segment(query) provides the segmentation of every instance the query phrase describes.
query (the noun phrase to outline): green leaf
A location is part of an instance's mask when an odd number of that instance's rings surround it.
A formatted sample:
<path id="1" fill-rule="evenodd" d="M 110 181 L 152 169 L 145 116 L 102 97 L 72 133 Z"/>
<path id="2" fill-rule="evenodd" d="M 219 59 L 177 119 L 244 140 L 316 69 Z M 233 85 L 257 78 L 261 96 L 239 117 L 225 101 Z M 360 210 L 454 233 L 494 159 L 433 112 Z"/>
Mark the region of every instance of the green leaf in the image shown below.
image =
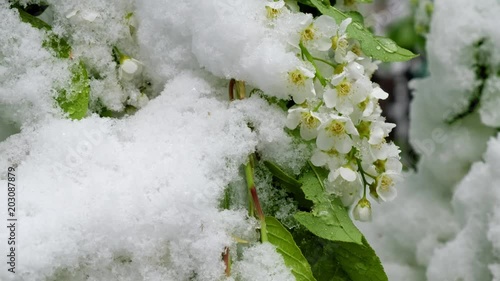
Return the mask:
<path id="1" fill-rule="evenodd" d="M 325 192 L 323 181 L 326 177 L 326 170 L 317 168 L 310 164 L 311 169 L 302 176 L 299 180 L 302 184 L 302 190 L 304 191 L 306 198 L 314 202 L 313 212 L 299 212 L 294 215 L 296 220 L 314 234 L 322 238 L 333 241 L 349 242 L 362 245 L 362 235 L 353 223 L 339 199 L 332 200 Z"/>
<path id="2" fill-rule="evenodd" d="M 313 276 L 310 265 L 295 242 L 291 234 L 278 220 L 272 217 L 266 217 L 265 219 L 267 227 L 268 241 L 276 247 L 277 252 L 283 256 L 286 266 L 290 268 L 297 281 L 317 281 Z"/>
<path id="3" fill-rule="evenodd" d="M 60 90 L 58 96 L 56 100 L 60 107 L 68 114 L 71 119 L 82 119 L 87 113 L 89 102 L 90 89 L 89 80 L 86 68 L 82 61 L 72 66 L 72 74 L 71 83 L 68 90 L 64 89 Z"/>
<path id="4" fill-rule="evenodd" d="M 362 25 L 364 25 L 364 18 L 362 14 L 357 11 L 348 11 L 344 13 L 349 17 L 352 18 L 352 22 L 356 22 Z"/>
<path id="5" fill-rule="evenodd" d="M 374 59 L 386 62 L 406 61 L 418 56 L 408 50 L 400 47 L 392 39 L 375 36 L 359 22 L 354 21 L 347 27 L 347 32 L 351 38 L 358 40 L 364 53 L 369 56 L 373 57 Z M 335 19 L 339 25 L 344 20 L 349 17 L 347 14 L 333 7 L 324 5 L 320 0 L 309 0 L 322 14 L 328 15 Z"/>
<path id="6" fill-rule="evenodd" d="M 293 176 L 289 175 L 285 172 L 277 165 L 276 164 L 269 161 L 264 161 L 265 166 L 269 169 L 272 174 L 281 181 L 286 184 L 297 188 L 300 188 L 302 184 L 293 177 Z"/>
<path id="7" fill-rule="evenodd" d="M 367 280 L 376 281 L 388 281 L 388 278 L 386 274 L 379 258 L 363 236 L 363 246 L 351 243 L 338 243 L 339 247 L 335 249 L 336 258 L 344 270 L 353 281 L 363 281 Z"/>
<path id="8" fill-rule="evenodd" d="M 28 23 L 32 26 L 39 29 L 47 30 L 51 30 L 51 26 L 40 19 L 30 14 L 23 10 L 21 6 L 15 5 L 13 6 L 18 10 L 20 17 L 23 22 Z"/>
<path id="9" fill-rule="evenodd" d="M 38 18 L 30 14 L 23 10 L 20 6 L 16 5 L 19 14 L 22 21 L 28 23 L 35 28 L 47 31 L 47 38 L 45 38 L 42 44 L 43 47 L 53 52 L 54 55 L 59 58 L 69 58 L 71 53 L 71 47 L 67 41 L 53 33 L 51 26 L 46 23 Z"/>
<path id="10" fill-rule="evenodd" d="M 268 161 L 264 161 L 265 166 L 268 168 L 273 175 L 279 182 L 282 187 L 292 194 L 294 198 L 297 202 L 300 208 L 309 209 L 313 206 L 313 202 L 307 199 L 306 198 L 304 193 L 301 188 L 302 184 L 296 180 L 293 176 L 289 175 L 285 172 L 276 164 Z"/>
<path id="11" fill-rule="evenodd" d="M 311 263 L 317 279 L 323 281 L 339 280 L 354 281 L 388 281 L 387 277 L 379 259 L 362 234 L 353 223 L 344 207 L 338 198 L 333 200 L 325 193 L 325 189 L 323 182 L 329 173 L 326 170 L 315 167 L 309 162 L 311 169 L 305 173 L 299 180 L 302 184 L 302 188 L 307 198 L 314 202 L 313 211 L 309 213 L 305 212 L 299 212 L 295 214 L 296 220 L 311 233 L 318 237 L 320 245 L 324 251 L 320 255 L 327 255 L 327 250 L 333 252 L 327 260 L 320 258 L 316 259 L 314 263 Z M 328 267 L 324 267 L 328 264 L 328 260 L 331 264 Z M 306 239 L 311 236 L 305 235 Z"/>

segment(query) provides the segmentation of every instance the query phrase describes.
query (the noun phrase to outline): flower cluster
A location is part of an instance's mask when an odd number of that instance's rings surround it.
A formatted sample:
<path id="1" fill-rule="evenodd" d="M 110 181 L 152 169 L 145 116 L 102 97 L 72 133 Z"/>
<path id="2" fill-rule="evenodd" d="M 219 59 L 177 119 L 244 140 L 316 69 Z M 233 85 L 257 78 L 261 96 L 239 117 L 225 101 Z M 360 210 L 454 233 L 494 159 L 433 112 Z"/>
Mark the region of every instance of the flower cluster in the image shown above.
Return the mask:
<path id="1" fill-rule="evenodd" d="M 300 130 L 300 136 L 307 141 L 315 141 L 315 150 L 311 159 L 312 165 L 328 168 L 329 174 L 326 185 L 331 193 L 338 195 L 346 206 L 351 206 L 358 200 L 353 212 L 355 219 L 365 221 L 371 219 L 371 205 L 367 198 L 367 192 L 378 201 L 392 201 L 396 196 L 395 184 L 401 179 L 402 166 L 399 159 L 399 150 L 397 146 L 386 141 L 387 136 L 396 125 L 385 122 L 378 102 L 387 98 L 388 94 L 370 79 L 378 65 L 370 58 L 364 55 L 358 42 L 350 38 L 346 31 L 352 19 L 347 19 L 338 25 L 331 17 L 323 15 L 313 19 L 305 20 L 298 35 L 297 55 L 301 57 L 303 64 L 288 72 L 289 92 L 295 104 L 289 110 L 287 121 L 287 128 Z M 268 14 L 275 18 L 285 6 L 273 2 L 268 7 Z"/>

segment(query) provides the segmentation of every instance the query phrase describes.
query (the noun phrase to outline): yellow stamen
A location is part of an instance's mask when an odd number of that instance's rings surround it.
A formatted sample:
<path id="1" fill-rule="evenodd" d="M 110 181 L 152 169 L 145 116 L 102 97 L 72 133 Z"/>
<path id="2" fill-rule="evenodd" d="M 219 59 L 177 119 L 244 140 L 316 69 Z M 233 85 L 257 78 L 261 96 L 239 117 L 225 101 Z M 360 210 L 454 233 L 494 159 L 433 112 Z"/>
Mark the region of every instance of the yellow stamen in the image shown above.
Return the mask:
<path id="1" fill-rule="evenodd" d="M 327 130 L 333 135 L 339 136 L 345 134 L 345 127 L 344 123 L 339 121 L 335 120 L 327 127 Z"/>
<path id="2" fill-rule="evenodd" d="M 337 93 L 339 97 L 345 97 L 349 95 L 350 95 L 351 91 L 351 85 L 348 81 L 344 79 L 340 84 L 336 86 Z"/>
<path id="3" fill-rule="evenodd" d="M 306 29 L 301 32 L 301 40 L 304 42 L 313 40 L 315 37 L 314 27 L 311 23 Z"/>
<path id="4" fill-rule="evenodd" d="M 304 74 L 299 70 L 298 69 L 288 73 L 289 75 L 289 79 L 291 82 L 292 83 L 298 86 L 304 86 L 305 84 L 306 78 Z"/>

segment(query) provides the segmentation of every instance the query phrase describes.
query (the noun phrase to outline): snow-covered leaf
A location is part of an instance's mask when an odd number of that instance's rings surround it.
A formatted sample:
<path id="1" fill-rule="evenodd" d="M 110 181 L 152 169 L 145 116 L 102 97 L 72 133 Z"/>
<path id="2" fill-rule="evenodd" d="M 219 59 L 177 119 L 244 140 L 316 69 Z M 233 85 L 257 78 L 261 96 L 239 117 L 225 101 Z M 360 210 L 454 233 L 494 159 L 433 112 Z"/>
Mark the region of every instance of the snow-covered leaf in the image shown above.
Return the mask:
<path id="1" fill-rule="evenodd" d="M 60 107 L 68 114 L 70 118 L 75 119 L 82 119 L 86 114 L 88 109 L 90 89 L 89 81 L 86 68 L 84 64 L 81 61 L 72 67 L 72 73 L 71 84 L 68 89 L 64 89 L 60 91 L 59 95 L 56 99 Z"/>
<path id="2" fill-rule="evenodd" d="M 53 52 L 54 55 L 59 58 L 69 58 L 71 54 L 71 47 L 65 39 L 58 36 L 52 32 L 52 27 L 46 23 L 42 20 L 28 13 L 21 8 L 17 7 L 20 17 L 22 21 L 28 23 L 35 28 L 41 29 L 47 31 L 47 38 L 43 42 L 43 47 Z"/>
<path id="3" fill-rule="evenodd" d="M 298 181 L 292 176 L 288 174 L 284 171 L 276 164 L 272 162 L 268 161 L 264 161 L 265 166 L 266 166 L 276 179 L 278 179 L 281 184 L 281 186 L 291 193 L 293 194 L 295 200 L 298 202 L 299 206 L 308 209 L 312 207 L 313 203 L 305 197 L 305 195 L 301 188 L 302 183 Z"/>

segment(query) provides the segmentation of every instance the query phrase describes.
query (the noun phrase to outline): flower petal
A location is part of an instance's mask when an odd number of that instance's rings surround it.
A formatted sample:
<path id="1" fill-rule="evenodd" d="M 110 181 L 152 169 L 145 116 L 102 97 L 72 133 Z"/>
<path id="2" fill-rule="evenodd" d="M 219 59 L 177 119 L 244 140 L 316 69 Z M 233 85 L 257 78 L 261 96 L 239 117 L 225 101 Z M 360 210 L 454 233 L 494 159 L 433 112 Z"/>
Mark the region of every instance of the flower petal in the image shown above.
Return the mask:
<path id="1" fill-rule="evenodd" d="M 276 2 L 269 2 L 265 5 L 268 7 L 269 7 L 273 9 L 280 9 L 284 7 L 285 6 L 285 2 L 283 1 L 278 1 Z"/>
<path id="2" fill-rule="evenodd" d="M 349 182 L 351 182 L 355 181 L 357 176 L 355 172 L 351 169 L 344 167 L 342 167 L 338 169 L 342 178 Z"/>
<path id="3" fill-rule="evenodd" d="M 379 185 L 376 189 L 376 191 L 377 193 L 380 198 L 381 199 L 386 202 L 389 202 L 395 199 L 397 195 L 397 191 L 395 187 L 394 186 L 390 186 L 386 188 L 381 188 Z"/>
<path id="4" fill-rule="evenodd" d="M 348 18 L 344 20 L 343 20 L 340 25 L 339 29 L 339 33 L 342 34 L 344 34 L 345 33 L 348 26 L 352 21 L 352 18 Z"/>
<path id="5" fill-rule="evenodd" d="M 300 130 L 300 134 L 303 139 L 308 141 L 313 139 L 317 137 L 318 133 L 318 132 L 317 128 L 313 127 L 311 127 L 303 123 L 302 122 Z"/>
<path id="6" fill-rule="evenodd" d="M 323 97 L 325 104 L 328 108 L 332 108 L 336 106 L 337 102 L 337 93 L 336 89 L 329 88 L 324 92 Z"/>
<path id="7" fill-rule="evenodd" d="M 389 157 L 391 158 L 388 158 L 385 164 L 385 167 L 386 171 L 391 171 L 396 173 L 400 173 L 402 170 L 402 164 L 399 159 L 398 159 L 394 157 Z"/>
<path id="8" fill-rule="evenodd" d="M 287 117 L 286 123 L 286 127 L 293 130 L 294 129 L 298 126 L 301 120 L 301 116 L 300 111 L 299 111 L 295 109 L 291 109 L 290 111 L 289 109 L 289 113 Z"/>
<path id="9" fill-rule="evenodd" d="M 384 100 L 388 98 L 388 93 L 383 90 L 379 87 L 375 87 L 372 91 L 372 96 L 378 99 Z"/>
<path id="10" fill-rule="evenodd" d="M 345 136 L 337 137 L 333 143 L 335 148 L 338 152 L 346 154 L 347 153 L 351 150 L 353 143 L 351 139 L 346 135 L 343 135 Z"/>
<path id="11" fill-rule="evenodd" d="M 319 130 L 318 135 L 316 141 L 317 146 L 319 149 L 327 151 L 332 149 L 335 143 L 336 143 L 334 139 L 330 136 L 329 136 L 325 130 Z"/>
<path id="12" fill-rule="evenodd" d="M 320 150 L 316 150 L 312 156 L 311 159 L 311 163 L 315 166 L 320 167 L 326 165 L 328 159 L 328 155 Z"/>

